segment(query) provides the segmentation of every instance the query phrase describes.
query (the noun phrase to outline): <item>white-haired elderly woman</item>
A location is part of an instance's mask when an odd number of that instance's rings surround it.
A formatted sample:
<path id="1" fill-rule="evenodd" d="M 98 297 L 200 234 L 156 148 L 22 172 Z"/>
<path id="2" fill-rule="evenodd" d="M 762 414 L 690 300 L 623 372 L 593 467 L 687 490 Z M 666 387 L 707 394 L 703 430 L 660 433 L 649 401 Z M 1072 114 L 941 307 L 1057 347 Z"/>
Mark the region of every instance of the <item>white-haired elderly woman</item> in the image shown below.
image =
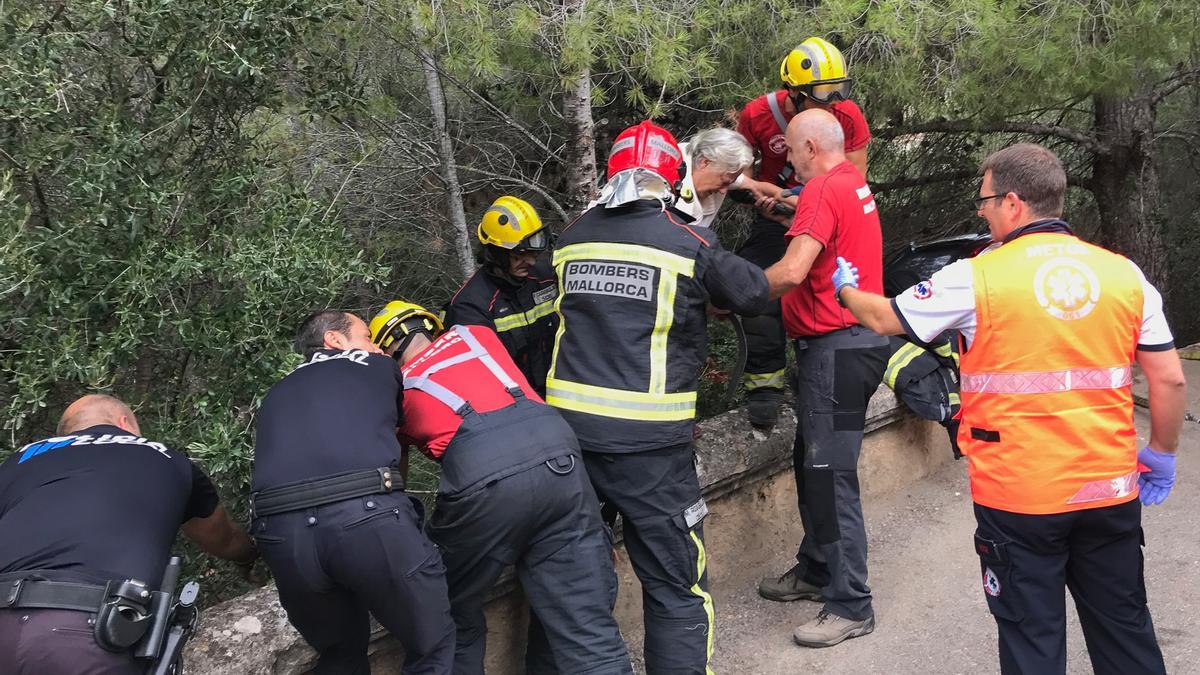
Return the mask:
<path id="1" fill-rule="evenodd" d="M 681 145 L 687 168 L 675 205 L 677 209 L 692 216 L 695 225 L 711 227 L 726 196 L 726 191 L 754 160 L 753 150 L 741 134 L 728 128 L 717 127 L 700 132 L 686 143 Z"/>

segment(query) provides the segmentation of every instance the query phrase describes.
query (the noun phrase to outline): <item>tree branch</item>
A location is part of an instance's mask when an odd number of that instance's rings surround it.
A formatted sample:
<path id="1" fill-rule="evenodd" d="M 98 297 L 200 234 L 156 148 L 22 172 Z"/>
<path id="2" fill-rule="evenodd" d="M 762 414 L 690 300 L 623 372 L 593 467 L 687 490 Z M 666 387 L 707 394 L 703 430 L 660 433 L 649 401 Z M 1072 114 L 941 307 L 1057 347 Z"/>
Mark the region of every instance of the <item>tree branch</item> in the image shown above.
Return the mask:
<path id="1" fill-rule="evenodd" d="M 43 24 L 38 31 L 39 36 L 44 37 L 53 24 L 61 17 L 66 7 L 66 1 L 59 3 L 52 14 Z"/>
<path id="2" fill-rule="evenodd" d="M 432 65 L 441 77 L 448 81 L 461 91 L 483 106 L 499 118 L 503 122 L 517 131 L 524 136 L 536 147 L 550 157 L 564 164 L 565 160 L 523 125 L 503 111 L 482 95 L 446 71 L 439 62 Z M 413 45 L 419 43 L 415 34 L 409 29 L 407 42 L 387 32 L 388 37 L 397 45 L 413 54 L 423 61 L 427 60 L 426 56 L 418 51 Z"/>
<path id="3" fill-rule="evenodd" d="M 889 138 L 922 133 L 1022 133 L 1034 135 L 1056 137 L 1079 144 L 1085 149 L 1102 155 L 1108 148 L 1092 135 L 1066 127 L 1044 124 L 1008 121 L 992 122 L 982 122 L 970 120 L 936 120 L 929 122 L 904 127 L 884 128 L 877 131 L 875 135 L 882 138 Z"/>
<path id="4" fill-rule="evenodd" d="M 458 170 L 488 176 L 493 182 L 508 182 L 522 186 L 540 195 L 558 214 L 564 226 L 571 222 L 565 209 L 545 190 L 536 184 L 516 176 L 496 174 L 490 171 L 486 171 L 463 165 L 455 165 Z"/>
<path id="5" fill-rule="evenodd" d="M 894 190 L 918 187 L 947 182 L 969 179 L 977 175 L 977 171 L 970 169 L 960 169 L 962 170 L 950 171 L 909 178 L 898 179 L 892 181 L 871 183 L 871 189 L 874 194 L 878 194 Z"/>
<path id="6" fill-rule="evenodd" d="M 1200 82 L 1200 69 L 1192 69 L 1194 70 L 1180 72 L 1167 79 L 1156 88 L 1151 97 L 1151 106 L 1156 105 L 1176 91 L 1190 85 Z"/>

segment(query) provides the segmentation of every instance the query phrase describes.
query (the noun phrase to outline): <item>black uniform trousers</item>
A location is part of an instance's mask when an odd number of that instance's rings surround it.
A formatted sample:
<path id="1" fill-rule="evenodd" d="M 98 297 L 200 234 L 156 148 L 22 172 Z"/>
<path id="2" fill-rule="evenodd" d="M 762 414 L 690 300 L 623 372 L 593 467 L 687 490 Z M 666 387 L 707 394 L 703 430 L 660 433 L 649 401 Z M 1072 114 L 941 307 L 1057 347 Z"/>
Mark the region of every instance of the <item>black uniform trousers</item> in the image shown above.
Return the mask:
<path id="1" fill-rule="evenodd" d="M 822 588 L 826 611 L 851 620 L 863 620 L 873 615 L 870 590 L 867 584 L 867 545 L 857 470 L 869 401 L 879 385 L 890 353 L 887 339 L 863 327 L 856 326 L 817 337 L 796 340 L 797 374 L 797 431 L 793 452 L 798 505 L 804 533 L 797 555 L 800 579 Z"/>
<path id="2" fill-rule="evenodd" d="M 584 461 L 599 498 L 614 507 L 622 515 L 624 543 L 631 563 L 642 585 L 645 630 L 644 649 L 647 675 L 705 675 L 711 657 L 714 632 L 713 600 L 709 594 L 702 524 L 707 509 L 703 502 L 694 463 L 694 453 L 690 443 L 651 451 L 628 453 L 599 453 L 584 451 Z"/>
<path id="3" fill-rule="evenodd" d="M 402 671 L 405 675 L 441 675 L 451 672 L 455 633 L 448 602 L 445 571 L 438 549 L 421 533 L 420 503 L 400 492 L 362 497 L 296 511 L 254 519 L 251 531 L 276 581 L 281 602 L 292 624 L 320 656 L 315 674 L 369 674 L 367 649 L 370 631 L 369 613 L 405 646 L 405 659 Z"/>
<path id="4" fill-rule="evenodd" d="M 0 610 L 0 671 L 6 675 L 140 675 L 146 672 L 150 661 L 135 659 L 129 650 L 118 653 L 109 652 L 100 647 L 93 636 L 93 627 L 88 623 L 93 614 L 72 610 L 19 608 Z"/>
<path id="5" fill-rule="evenodd" d="M 611 555 L 612 542 L 600 518 L 598 503 L 581 460 L 574 454 L 568 454 L 500 479 L 461 497 L 439 496 L 428 530 L 431 538 L 440 546 L 446 563 L 452 613 L 458 629 L 454 672 L 458 675 L 482 675 L 487 631 L 483 606 L 494 583 L 508 565 L 514 565 L 532 612 L 539 618 L 556 671 L 564 674 L 625 675 L 633 673 L 628 655 L 611 610 L 617 585 Z M 547 659 L 533 659 L 544 667 Z"/>
<path id="6" fill-rule="evenodd" d="M 783 324 L 780 300 L 773 300 L 762 314 L 751 317 L 743 317 L 742 322 L 746 334 L 747 354 L 744 378 L 748 394 L 757 389 L 767 389 L 782 392 L 786 368 L 787 339 Z M 783 257 L 787 246 L 785 235 L 788 227 L 757 214 L 752 222 L 750 235 L 742 246 L 736 251 L 737 255 L 765 269 L 777 262 Z"/>
<path id="7" fill-rule="evenodd" d="M 1069 589 L 1075 602 L 1094 672 L 1100 675 L 1132 674 L 1147 675 L 1166 673 L 1148 608 L 1143 573 L 1141 503 L 1136 498 L 1124 504 L 1052 515 L 1018 514 L 974 505 L 978 527 L 974 541 L 980 557 L 984 593 L 998 628 L 1001 671 L 1006 675 L 1049 675 L 1066 672 L 1066 623 L 1064 586 Z"/>

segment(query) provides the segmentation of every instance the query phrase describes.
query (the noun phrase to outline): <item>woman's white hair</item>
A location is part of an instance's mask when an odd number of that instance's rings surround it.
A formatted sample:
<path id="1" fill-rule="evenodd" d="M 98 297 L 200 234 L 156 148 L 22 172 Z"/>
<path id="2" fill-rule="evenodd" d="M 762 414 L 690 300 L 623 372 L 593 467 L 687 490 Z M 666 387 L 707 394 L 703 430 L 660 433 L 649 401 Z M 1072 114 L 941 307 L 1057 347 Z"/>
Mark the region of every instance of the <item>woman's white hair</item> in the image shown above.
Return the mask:
<path id="1" fill-rule="evenodd" d="M 709 160 L 718 170 L 724 173 L 741 172 L 753 162 L 754 157 L 752 148 L 740 133 L 724 127 L 717 127 L 702 131 L 692 138 L 689 144 L 689 150 L 694 160 L 702 158 Z"/>

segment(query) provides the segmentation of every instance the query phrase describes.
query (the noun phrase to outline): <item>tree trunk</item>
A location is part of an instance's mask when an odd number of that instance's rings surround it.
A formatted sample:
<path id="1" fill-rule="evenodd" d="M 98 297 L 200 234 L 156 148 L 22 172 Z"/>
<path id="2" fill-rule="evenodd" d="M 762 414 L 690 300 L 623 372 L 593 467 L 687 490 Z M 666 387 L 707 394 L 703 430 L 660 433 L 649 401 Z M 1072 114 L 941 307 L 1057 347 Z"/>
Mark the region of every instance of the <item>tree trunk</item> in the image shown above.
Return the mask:
<path id="1" fill-rule="evenodd" d="M 446 192 L 446 208 L 453 229 L 460 269 L 464 279 L 474 272 L 475 266 L 470 243 L 470 235 L 466 222 L 461 184 L 456 170 L 453 142 L 447 126 L 446 103 L 444 92 L 438 71 L 437 57 L 428 46 L 424 26 L 420 23 L 415 2 L 412 9 L 413 31 L 416 37 L 433 119 L 433 128 L 440 165 L 440 173 Z"/>
<path id="2" fill-rule="evenodd" d="M 566 159 L 564 191 L 566 195 L 564 208 L 573 217 L 583 210 L 589 202 L 597 196 L 597 170 L 595 153 L 594 124 L 591 107 L 592 91 L 589 68 L 585 67 L 575 75 L 575 79 L 563 94 L 563 115 L 566 122 Z M 566 0 L 564 7 L 566 16 L 565 21 L 570 22 L 584 11 L 586 0 Z"/>
<path id="3" fill-rule="evenodd" d="M 1139 265 L 1151 283 L 1166 295 L 1168 274 L 1166 246 L 1159 206 L 1161 197 L 1158 171 L 1153 148 L 1153 139 L 1156 111 L 1149 95 L 1124 97 L 1095 96 L 1094 130 L 1103 150 L 1095 155 L 1090 187 L 1096 199 L 1101 222 L 1100 244 L 1127 256 Z"/>

